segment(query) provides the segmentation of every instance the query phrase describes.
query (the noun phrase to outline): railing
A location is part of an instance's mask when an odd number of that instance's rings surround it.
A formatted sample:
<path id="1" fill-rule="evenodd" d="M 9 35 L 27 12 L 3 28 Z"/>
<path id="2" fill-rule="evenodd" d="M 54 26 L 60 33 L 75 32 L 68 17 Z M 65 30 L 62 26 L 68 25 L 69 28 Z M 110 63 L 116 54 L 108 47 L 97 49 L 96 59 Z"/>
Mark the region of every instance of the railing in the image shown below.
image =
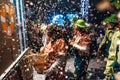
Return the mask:
<path id="1" fill-rule="evenodd" d="M 0 80 L 4 80 L 4 79 L 15 66 L 18 62 L 19 63 L 23 56 L 25 55 L 26 51 L 28 51 L 29 48 L 26 48 L 19 56 L 12 64 L 8 67 L 0 77 Z"/>

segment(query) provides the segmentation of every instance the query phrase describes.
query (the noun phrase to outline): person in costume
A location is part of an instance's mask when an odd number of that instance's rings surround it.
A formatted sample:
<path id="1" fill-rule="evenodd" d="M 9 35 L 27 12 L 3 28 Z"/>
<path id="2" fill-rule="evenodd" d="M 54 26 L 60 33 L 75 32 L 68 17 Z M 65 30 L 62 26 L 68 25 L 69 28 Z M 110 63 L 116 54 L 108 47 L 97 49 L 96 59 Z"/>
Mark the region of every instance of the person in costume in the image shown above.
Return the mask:
<path id="1" fill-rule="evenodd" d="M 85 80 L 87 67 L 88 66 L 89 50 L 90 46 L 89 48 L 91 42 L 90 33 L 89 35 L 88 30 L 90 26 L 91 25 L 86 24 L 84 20 L 80 19 L 78 19 L 74 24 L 74 38 L 73 36 L 74 41 L 70 40 L 69 41 L 72 46 L 73 46 L 74 50 L 75 58 L 74 65 L 75 67 L 74 76 L 76 79 L 77 80 Z"/>
<path id="2" fill-rule="evenodd" d="M 49 62 L 50 60 L 53 61 L 53 64 L 50 66 L 51 67 L 43 72 L 48 74 L 47 75 L 46 80 L 51 80 L 49 79 L 53 80 L 57 79 L 58 80 L 65 80 L 65 72 L 66 58 L 67 58 L 66 54 L 67 50 L 67 46 L 64 39 L 62 34 L 62 30 L 59 26 L 55 24 L 52 24 L 47 26 L 47 31 L 48 39 L 49 41 L 47 46 L 45 47 L 49 47 L 46 49 L 51 49 L 47 51 L 51 51 L 50 54 L 49 58 L 50 58 Z"/>
<path id="3" fill-rule="evenodd" d="M 47 80 L 51 80 L 49 79 L 56 80 L 54 79 L 59 80 L 65 80 L 65 70 L 66 60 L 67 54 L 66 56 L 67 48 L 68 48 L 64 40 L 62 32 L 62 29 L 55 24 L 49 24 L 48 26 L 47 24 L 46 32 L 48 37 L 48 41 L 49 41 L 47 44 L 40 48 L 40 53 L 38 54 L 34 54 L 28 55 L 28 58 L 32 57 L 30 58 L 33 59 L 33 65 L 36 71 L 40 74 L 41 74 L 45 75 L 46 79 Z"/>
<path id="4" fill-rule="evenodd" d="M 101 52 L 104 48 L 105 50 L 103 51 L 107 52 L 103 55 L 105 56 L 105 60 L 108 56 L 108 51 L 111 44 L 111 39 L 114 33 L 114 27 L 115 29 L 114 22 L 115 21 L 110 21 L 113 17 L 113 19 L 117 19 L 118 18 L 114 15 L 116 14 L 110 14 L 112 15 L 104 20 L 106 24 L 105 26 L 106 26 L 105 36 L 104 37 L 102 41 L 99 46 L 98 51 L 98 56 L 99 54 L 98 59 L 100 56 L 100 50 Z"/>
<path id="5" fill-rule="evenodd" d="M 118 57 L 119 59 L 118 52 L 119 54 L 118 49 L 118 44 L 119 38 L 118 38 L 120 35 L 120 33 L 117 26 L 117 20 L 118 22 L 116 15 L 114 14 L 115 15 L 112 14 L 111 16 L 106 19 L 106 20 L 110 26 L 113 26 L 114 33 L 112 33 L 111 42 L 111 43 L 110 47 L 108 51 L 109 51 L 108 54 L 109 52 L 106 66 L 104 73 L 106 77 L 105 80 L 111 80 L 113 78 L 114 72 L 114 68 L 117 63 L 120 63 L 120 62 L 118 62 L 116 63 Z"/>

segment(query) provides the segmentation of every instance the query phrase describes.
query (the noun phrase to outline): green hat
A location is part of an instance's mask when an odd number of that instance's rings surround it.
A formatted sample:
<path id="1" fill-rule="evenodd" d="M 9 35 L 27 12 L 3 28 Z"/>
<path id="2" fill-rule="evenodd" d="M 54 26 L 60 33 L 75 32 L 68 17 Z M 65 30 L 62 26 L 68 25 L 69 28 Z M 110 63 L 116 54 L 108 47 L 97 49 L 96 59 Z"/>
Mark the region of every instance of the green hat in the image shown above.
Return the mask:
<path id="1" fill-rule="evenodd" d="M 81 28 L 85 29 L 86 28 L 90 28 L 90 24 L 86 23 L 85 22 L 83 19 L 79 19 L 75 22 L 75 26 L 78 28 Z"/>
<path id="2" fill-rule="evenodd" d="M 77 17 L 73 17 L 72 21 L 73 23 L 77 21 L 79 19 Z"/>
<path id="3" fill-rule="evenodd" d="M 118 22 L 117 15 L 116 14 L 112 14 L 104 20 L 105 22 L 109 24 L 110 23 L 117 23 Z"/>

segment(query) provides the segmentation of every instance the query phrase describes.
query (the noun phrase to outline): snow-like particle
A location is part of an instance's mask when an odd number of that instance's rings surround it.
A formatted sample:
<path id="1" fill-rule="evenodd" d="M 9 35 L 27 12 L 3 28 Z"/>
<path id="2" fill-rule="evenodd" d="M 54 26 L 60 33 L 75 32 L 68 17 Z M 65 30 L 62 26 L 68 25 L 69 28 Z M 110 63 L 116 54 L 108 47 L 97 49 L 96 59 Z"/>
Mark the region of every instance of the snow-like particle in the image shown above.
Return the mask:
<path id="1" fill-rule="evenodd" d="M 26 71 L 29 71 L 29 68 L 27 68 Z"/>
<path id="2" fill-rule="evenodd" d="M 61 70 L 60 74 L 63 75 L 63 72 Z"/>
<path id="3" fill-rule="evenodd" d="M 66 80 L 68 77 L 69 76 L 65 76 Z"/>
<path id="4" fill-rule="evenodd" d="M 27 65 L 24 65 L 24 67 L 27 67 Z"/>

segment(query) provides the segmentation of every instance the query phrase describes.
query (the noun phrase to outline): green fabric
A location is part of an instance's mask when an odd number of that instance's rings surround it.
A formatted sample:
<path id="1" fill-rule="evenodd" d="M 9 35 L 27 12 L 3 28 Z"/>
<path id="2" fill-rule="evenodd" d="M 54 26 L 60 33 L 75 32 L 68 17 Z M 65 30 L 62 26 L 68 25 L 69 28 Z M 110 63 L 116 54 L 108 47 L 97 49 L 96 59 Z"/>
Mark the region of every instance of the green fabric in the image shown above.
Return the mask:
<path id="1" fill-rule="evenodd" d="M 74 23 L 79 19 L 76 17 L 74 17 L 72 20 L 73 24 Z"/>
<path id="2" fill-rule="evenodd" d="M 106 23 L 117 23 L 118 22 L 117 15 L 116 14 L 112 14 L 104 20 Z"/>
<path id="3" fill-rule="evenodd" d="M 120 58 L 120 54 L 118 57 L 117 50 L 117 41 L 119 40 L 118 36 L 120 36 L 120 32 L 117 30 L 115 30 L 115 32 L 112 37 L 111 40 L 111 45 L 109 50 L 109 54 L 106 66 L 106 68 L 104 72 L 105 75 L 108 76 L 112 77 L 113 73 L 114 73 L 113 68 L 114 64 L 116 60 L 116 53 L 118 58 L 119 56 Z"/>
<path id="4" fill-rule="evenodd" d="M 99 47 L 100 49 L 103 45 L 104 44 L 108 41 L 111 41 L 112 36 L 114 32 L 113 30 L 107 29 L 105 33 L 105 35 L 101 43 L 100 43 Z"/>
<path id="5" fill-rule="evenodd" d="M 120 40 L 120 35 L 118 37 Z"/>

